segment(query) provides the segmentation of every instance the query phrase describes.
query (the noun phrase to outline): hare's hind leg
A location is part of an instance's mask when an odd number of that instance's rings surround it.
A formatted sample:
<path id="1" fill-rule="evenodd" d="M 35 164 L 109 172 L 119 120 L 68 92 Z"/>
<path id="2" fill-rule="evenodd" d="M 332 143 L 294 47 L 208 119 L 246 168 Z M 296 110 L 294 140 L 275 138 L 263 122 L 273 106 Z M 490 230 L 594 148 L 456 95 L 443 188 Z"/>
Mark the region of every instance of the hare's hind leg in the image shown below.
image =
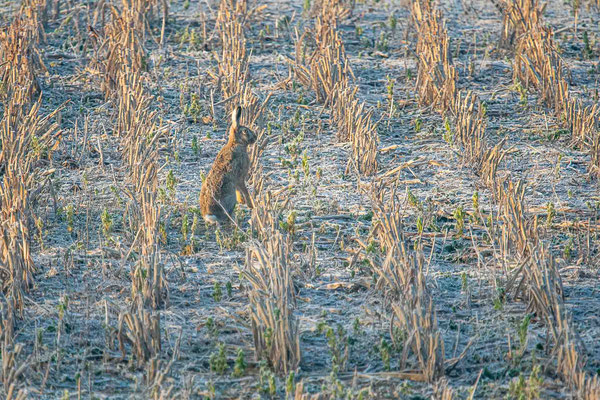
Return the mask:
<path id="1" fill-rule="evenodd" d="M 217 216 L 212 214 L 208 214 L 210 215 L 206 215 L 203 217 L 206 222 L 206 223 L 211 224 L 220 225 L 219 220 Z"/>

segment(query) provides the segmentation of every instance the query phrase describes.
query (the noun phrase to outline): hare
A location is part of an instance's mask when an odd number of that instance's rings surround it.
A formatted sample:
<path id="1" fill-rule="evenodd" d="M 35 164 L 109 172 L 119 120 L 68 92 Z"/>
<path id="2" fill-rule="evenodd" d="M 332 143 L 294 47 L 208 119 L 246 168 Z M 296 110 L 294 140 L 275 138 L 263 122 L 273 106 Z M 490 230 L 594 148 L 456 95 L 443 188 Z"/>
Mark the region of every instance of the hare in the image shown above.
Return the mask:
<path id="1" fill-rule="evenodd" d="M 228 142 L 219 152 L 202 186 L 200 194 L 200 208 L 204 219 L 209 223 L 219 223 L 230 220 L 237 201 L 252 208 L 253 204 L 245 184 L 249 169 L 250 161 L 247 149 L 248 145 L 255 143 L 257 136 L 253 131 L 240 125 L 242 109 L 238 106 L 232 114 L 232 120 L 229 132 Z"/>

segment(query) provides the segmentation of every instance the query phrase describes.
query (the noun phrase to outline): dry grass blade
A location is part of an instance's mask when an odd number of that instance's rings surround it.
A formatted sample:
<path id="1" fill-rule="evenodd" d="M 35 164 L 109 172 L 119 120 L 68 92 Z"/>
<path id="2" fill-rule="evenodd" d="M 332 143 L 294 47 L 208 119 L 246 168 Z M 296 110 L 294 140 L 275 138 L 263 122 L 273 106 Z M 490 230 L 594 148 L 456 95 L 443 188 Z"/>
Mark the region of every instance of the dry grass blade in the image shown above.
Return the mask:
<path id="1" fill-rule="evenodd" d="M 351 140 L 352 146 L 352 154 L 348 162 L 346 173 L 353 163 L 359 172 L 368 175 L 374 174 L 377 170 L 378 166 L 378 145 L 379 139 L 377 131 L 377 124 L 372 121 L 373 114 L 373 110 L 365 111 L 365 104 L 356 98 L 357 87 L 349 88 L 341 82 L 336 85 L 333 91 L 332 104 L 332 116 L 334 121 L 338 127 L 338 137 L 342 140 Z"/>
<path id="2" fill-rule="evenodd" d="M 392 305 L 394 316 L 393 324 L 406 333 L 406 339 L 401 360 L 401 368 L 417 369 L 425 381 L 432 382 L 444 375 L 444 343 L 437 325 L 437 317 L 432 297 L 427 291 L 424 280 L 424 274 L 420 272 L 404 297 Z"/>
<path id="3" fill-rule="evenodd" d="M 338 127 L 338 140 L 343 141 L 351 141 L 352 150 L 346 171 L 347 173 L 353 165 L 360 174 L 370 175 L 376 173 L 378 166 L 378 150 L 379 139 L 377 131 L 377 124 L 372 121 L 373 115 L 373 110 L 365 110 L 365 105 L 357 97 L 358 87 L 350 84 L 350 79 L 354 77 L 340 34 L 336 29 L 338 19 L 344 15 L 339 1 L 324 1 L 321 5 L 320 15 L 316 20 L 314 30 L 305 32 L 296 42 L 296 56 L 292 66 L 296 78 L 300 83 L 314 91 L 318 102 L 330 107 L 332 120 Z M 308 58 L 305 53 L 308 37 L 314 38 L 314 51 Z"/>
<path id="4" fill-rule="evenodd" d="M 374 214 L 378 221 L 376 231 L 381 249 L 387 253 L 385 259 L 370 260 L 375 273 L 379 276 L 378 288 L 383 288 L 392 299 L 392 326 L 399 329 L 407 335 L 400 363 L 400 369 L 414 371 L 421 381 L 433 382 L 444 375 L 444 343 L 438 328 L 436 312 L 433 300 L 426 286 L 424 269 L 426 262 L 423 252 L 422 242 L 419 238 L 410 251 L 403 237 L 402 214 L 400 205 L 395 198 L 395 189 L 386 192 L 383 185 L 378 189 L 374 189 L 372 200 Z"/>
<path id="5" fill-rule="evenodd" d="M 589 148 L 591 153 L 590 172 L 597 176 L 600 163 L 594 146 L 599 124 L 597 103 L 586 107 L 581 100 L 573 98 L 569 91 L 569 86 L 566 76 L 568 72 L 565 62 L 561 58 L 559 49 L 554 40 L 552 29 L 544 25 L 542 15 L 546 7 L 537 0 L 512 0 L 504 2 L 504 32 L 513 31 L 512 37 L 516 37 L 515 50 L 515 58 L 513 74 L 515 82 L 522 84 L 526 87 L 534 87 L 539 92 L 541 102 L 554 110 L 556 116 L 560 118 L 565 127 L 571 131 L 573 145 Z"/>
<path id="6" fill-rule="evenodd" d="M 132 270 L 132 292 L 134 297 L 139 293 L 143 296 L 144 303 L 156 309 L 165 303 L 168 290 L 160 257 L 159 230 L 161 211 L 157 196 L 159 163 L 159 151 L 163 146 L 166 130 L 160 125 L 157 111 L 150 109 L 155 99 L 146 93 L 141 73 L 145 68 L 145 51 L 143 46 L 148 16 L 158 2 L 150 0 L 123 0 L 121 9 L 111 7 L 111 21 L 105 30 L 104 36 L 96 35 L 103 41 L 98 46 L 94 63 L 102 79 L 102 88 L 106 98 L 115 97 L 118 107 L 115 131 L 121 138 L 121 153 L 126 165 L 132 190 L 128 192 L 131 201 L 128 207 L 131 232 L 140 232 L 140 239 L 132 245 L 138 244 L 140 256 L 136 265 Z"/>
<path id="7" fill-rule="evenodd" d="M 484 139 L 486 127 L 486 121 L 484 112 L 480 103 L 472 92 L 468 92 L 465 94 L 461 93 L 457 96 L 454 108 L 456 114 L 455 121 L 455 134 L 454 139 L 456 143 L 461 149 L 461 156 L 469 163 L 476 165 L 480 164 L 484 158 L 487 147 Z"/>
<path id="8" fill-rule="evenodd" d="M 251 220 L 251 225 L 257 236 L 262 241 L 266 240 L 278 229 L 278 218 L 280 216 L 272 211 L 276 209 L 274 200 L 269 192 L 264 188 L 265 182 L 262 169 L 258 169 L 253 181 L 254 192 L 257 196 L 254 200 L 254 208 L 252 209 Z"/>
<path id="9" fill-rule="evenodd" d="M 424 258 L 422 254 L 407 249 L 403 233 L 402 212 L 400 204 L 396 201 L 395 188 L 387 192 L 381 187 L 372 189 L 372 202 L 374 213 L 377 217 L 375 233 L 386 257 L 377 257 L 368 260 L 378 277 L 377 289 L 386 292 L 393 299 L 400 299 L 404 297 L 413 282 L 424 266 Z M 384 199 L 387 194 L 390 199 Z"/>
<path id="10" fill-rule="evenodd" d="M 562 281 L 553 258 L 547 251 L 542 243 L 537 246 L 531 245 L 530 256 L 524 258 L 519 268 L 515 269 L 507 283 L 507 290 L 515 296 L 522 297 L 528 304 L 528 311 L 532 312 L 539 316 L 544 322 L 550 322 L 554 316 L 554 307 L 559 306 L 562 302 Z M 556 340 L 558 336 L 556 331 L 552 331 L 552 337 Z M 549 325 L 553 330 L 556 325 L 553 323 Z"/>
<path id="11" fill-rule="evenodd" d="M 148 388 L 148 396 L 153 399 L 160 400 L 172 399 L 174 396 L 173 392 L 174 388 L 174 384 L 166 382 L 172 368 L 173 360 L 166 362 L 153 357 L 148 364 L 146 369 L 145 380 L 146 385 Z"/>
<path id="12" fill-rule="evenodd" d="M 31 25 L 33 29 L 32 33 L 36 42 L 46 39 L 46 34 L 44 28 L 47 24 L 48 20 L 48 13 L 52 3 L 59 0 L 22 0 L 19 12 Z"/>
<path id="13" fill-rule="evenodd" d="M 129 180 L 133 190 L 129 194 L 131 201 L 128 208 L 133 219 L 131 226 L 134 232 L 140 232 L 139 249 L 140 257 L 132 273 L 132 294 L 141 293 L 146 304 L 158 309 L 166 301 L 168 289 L 163 270 L 159 242 L 159 227 L 161 216 L 161 207 L 158 201 L 158 184 L 159 154 L 166 131 L 158 122 L 157 112 L 150 109 L 154 98 L 145 92 L 141 76 L 134 71 L 120 75 L 118 93 L 118 102 L 119 106 L 116 130 L 122 138 L 122 156 L 128 168 Z"/>
<path id="14" fill-rule="evenodd" d="M 216 26 L 220 33 L 222 44 L 222 50 L 220 55 L 216 55 L 219 61 L 218 67 L 221 86 L 224 97 L 228 98 L 241 95 L 245 88 L 249 75 L 249 65 L 248 56 L 246 52 L 245 22 L 248 12 L 246 0 L 241 1 L 221 0 L 217 17 Z M 230 106 L 230 111 L 234 108 Z"/>
<path id="15" fill-rule="evenodd" d="M 491 148 L 488 144 L 485 135 L 487 122 L 484 107 L 474 94 L 470 91 L 457 93 L 456 84 L 458 75 L 450 54 L 448 33 L 442 18 L 441 12 L 429 1 L 417 0 L 412 3 L 411 14 L 418 33 L 417 49 L 418 63 L 417 89 L 419 104 L 434 108 L 443 115 L 449 114 L 453 115 L 454 134 L 452 139 L 458 148 L 462 159 L 473 167 L 476 173 L 482 180 L 484 184 L 496 194 L 497 190 L 496 176 L 498 167 L 507 153 L 503 148 L 506 140 L 501 141 Z"/>
<path id="16" fill-rule="evenodd" d="M 32 193 L 41 182 L 36 164 L 39 159 L 50 157 L 57 144 L 57 138 L 60 133 L 57 125 L 50 122 L 54 114 L 44 117 L 38 116 L 41 99 L 30 106 L 25 106 L 22 96 L 27 95 L 25 90 L 16 93 L 6 106 L 3 118 L 0 122 L 0 181 L 0 276 L 2 280 L 2 289 L 7 295 L 14 310 L 23 310 L 22 294 L 32 285 L 35 268 L 31 253 L 29 222 L 33 216 L 31 207 Z"/>
<path id="17" fill-rule="evenodd" d="M 436 9 L 433 2 L 426 0 L 417 0 L 412 2 L 411 14 L 418 33 L 418 38 L 416 51 L 418 56 L 418 69 L 416 85 L 420 105 L 430 106 L 442 112 L 448 110 L 452 105 L 456 96 L 456 88 L 457 72 L 453 65 L 449 47 L 449 37 L 440 11 Z"/>
<path id="18" fill-rule="evenodd" d="M 105 27 L 103 32 L 98 32 L 90 28 L 96 40 L 96 54 L 92 61 L 93 72 L 101 77 L 101 88 L 107 100 L 119 95 L 116 93 L 123 75 L 132 71 L 138 73 L 146 69 L 146 51 L 144 47 L 146 16 L 150 9 L 153 1 L 145 0 L 122 0 L 122 8 L 111 7 L 111 22 Z"/>
<path id="19" fill-rule="evenodd" d="M 250 160 L 249 173 L 251 178 L 250 180 L 251 184 L 257 176 L 258 171 L 260 167 L 260 160 L 261 156 L 269 142 L 269 138 L 262 122 L 264 112 L 271 98 L 270 92 L 260 104 L 257 96 L 252 93 L 249 85 L 245 86 L 241 96 L 240 103 L 242 107 L 242 120 L 246 126 L 253 130 L 257 135 L 256 142 L 251 146 L 249 154 Z"/>
<path id="20" fill-rule="evenodd" d="M 584 371 L 585 357 L 576 333 L 572 326 L 571 317 L 564 304 L 562 280 L 553 257 L 539 237 L 535 219 L 532 224 L 526 220 L 523 201 L 524 188 L 521 182 L 514 184 L 509 180 L 500 193 L 500 219 L 502 223 L 500 242 L 505 259 L 518 259 L 521 265 L 514 270 L 507 283 L 507 291 L 526 300 L 528 304 L 528 310 L 536 315 L 545 326 L 553 346 L 553 354 L 557 360 L 557 370 L 563 381 L 578 393 L 578 398 L 593 399 L 600 393 L 597 377 L 591 377 Z M 510 254 L 514 250 L 518 254 Z"/>
<path id="21" fill-rule="evenodd" d="M 14 337 L 14 311 L 11 305 L 8 300 L 4 295 L 0 293 L 0 343 L 11 343 Z"/>
<path id="22" fill-rule="evenodd" d="M 498 168 L 508 152 L 503 148 L 506 142 L 506 138 L 499 142 L 493 147 L 486 150 L 483 156 L 483 158 L 477 166 L 479 174 L 485 186 L 491 189 L 495 198 L 498 198 L 498 183 L 497 176 Z"/>
<path id="23" fill-rule="evenodd" d="M 556 47 L 551 38 L 551 32 L 546 28 L 537 25 L 537 30 L 529 31 L 519 42 L 515 50 L 515 66 L 513 71 L 515 82 L 520 82 L 526 87 L 535 87 L 540 94 L 542 102 L 556 111 L 557 115 L 561 114 L 568 103 L 568 85 L 564 75 L 564 66 L 557 52 Z"/>
<path id="24" fill-rule="evenodd" d="M 595 132 L 592 138 L 592 142 L 590 148 L 590 154 L 591 158 L 590 167 L 590 173 L 597 177 L 600 177 L 600 132 Z"/>
<path id="25" fill-rule="evenodd" d="M 22 311 L 23 305 L 23 292 L 29 289 L 33 281 L 33 274 L 36 270 L 32 259 L 29 232 L 27 222 L 28 205 L 29 203 L 26 189 L 22 181 L 9 180 L 5 176 L 3 182 L 0 182 L 0 205 L 2 209 L 0 216 L 0 260 L 2 284 L 2 291 L 6 293 L 11 304 L 10 309 Z"/>
<path id="26" fill-rule="evenodd" d="M 331 104 L 335 89 L 344 90 L 349 86 L 348 80 L 353 74 L 340 36 L 333 26 L 327 25 L 327 30 L 321 29 L 327 33 L 316 34 L 309 32 L 305 32 L 296 43 L 296 56 L 293 65 L 295 76 L 300 83 L 314 91 L 318 103 Z M 314 37 L 315 50 L 308 58 L 305 53 L 308 37 Z"/>
<path id="27" fill-rule="evenodd" d="M 161 347 L 160 312 L 149 312 L 144 308 L 142 299 L 138 297 L 134 301 L 129 311 L 119 315 L 118 336 L 119 348 L 124 359 L 127 354 L 126 344 L 130 344 L 133 357 L 137 362 L 137 367 L 142 367 L 146 362 L 160 353 Z"/>
<path id="28" fill-rule="evenodd" d="M 145 190 L 138 194 L 140 201 L 137 208 L 142 215 L 139 217 L 141 222 L 139 229 L 140 233 L 140 255 L 132 274 L 132 297 L 141 292 L 144 301 L 155 309 L 160 307 L 168 300 L 168 286 L 164 272 L 159 243 L 160 238 L 159 225 L 161 213 L 161 207 L 158 203 L 156 191 Z"/>
<path id="29" fill-rule="evenodd" d="M 585 352 L 572 324 L 572 318 L 564 303 L 562 281 L 553 257 L 544 245 L 540 244 L 530 250 L 531 256 L 524 265 L 522 281 L 524 285 L 520 286 L 529 300 L 529 307 L 545 324 L 554 345 L 553 352 L 557 359 L 557 370 L 563 381 L 576 391 L 579 399 L 596 399 L 600 391 L 600 387 L 597 376 L 591 376 L 584 371 L 585 359 Z"/>
<path id="30" fill-rule="evenodd" d="M 432 399 L 439 400 L 452 400 L 453 396 L 453 392 L 452 388 L 448 385 L 448 381 L 444 378 L 434 384 L 434 391 Z"/>
<path id="31" fill-rule="evenodd" d="M 5 342 L 2 345 L 1 351 L 2 355 L 2 368 L 1 373 L 2 389 L 4 396 L 3 398 L 7 400 L 23 400 L 27 398 L 27 392 L 19 388 L 21 385 L 21 377 L 30 366 L 27 362 L 22 362 L 19 360 L 21 352 L 23 348 L 21 344 L 10 345 Z"/>
<path id="32" fill-rule="evenodd" d="M 572 135 L 572 144 L 587 148 L 591 147 L 598 131 L 598 124 L 599 116 L 598 104 L 594 104 L 590 106 L 585 107 L 580 99 L 569 99 L 565 112 L 566 113 L 565 117 Z M 592 161 L 592 165 L 599 165 L 593 162 Z"/>
<path id="33" fill-rule="evenodd" d="M 25 95 L 16 95 L 24 101 L 20 104 L 27 104 L 34 96 L 40 92 L 40 87 L 37 77 L 36 70 L 46 70 L 36 45 L 37 41 L 36 27 L 33 21 L 26 19 L 23 15 L 18 15 L 11 24 L 0 30 L 0 75 L 0 100 L 4 102 L 15 97 L 14 91 L 24 91 Z"/>
<path id="34" fill-rule="evenodd" d="M 528 253 L 530 244 L 536 244 L 538 240 L 537 229 L 537 220 L 529 221 L 526 217 L 525 200 L 525 187 L 522 181 L 514 182 L 508 179 L 497 186 L 498 194 L 498 215 L 497 220 L 501 222 L 501 234 L 500 241 L 501 253 L 504 259 L 520 259 Z"/>
<path id="35" fill-rule="evenodd" d="M 250 285 L 249 297 L 250 303 L 252 329 L 255 348 L 255 355 L 258 360 L 265 358 L 277 373 L 286 374 L 296 369 L 301 359 L 299 340 L 298 321 L 294 314 L 295 303 L 294 288 L 289 255 L 291 244 L 289 236 L 286 240 L 280 232 L 273 232 L 270 238 L 261 243 L 255 242 L 247 252 L 246 263 L 243 274 Z"/>
<path id="36" fill-rule="evenodd" d="M 249 64 L 249 57 L 247 53 L 245 32 L 247 28 L 246 25 L 252 12 L 248 10 L 248 5 L 246 0 L 241 1 L 221 0 L 216 22 L 216 29 L 220 32 L 222 48 L 220 54 L 215 54 L 218 61 L 219 78 L 224 99 L 236 98 L 239 100 L 227 103 L 229 113 L 239 104 L 243 108 L 242 122 L 244 126 L 255 129 L 258 121 L 270 97 L 269 95 L 263 102 L 251 91 Z"/>
<path id="37" fill-rule="evenodd" d="M 539 24 L 542 19 L 543 12 L 545 11 L 546 4 L 542 4 L 537 0 L 502 0 L 499 6 L 503 13 L 503 25 L 500 42 L 503 47 L 512 47 L 515 43 L 517 39 L 522 37 L 531 27 Z"/>

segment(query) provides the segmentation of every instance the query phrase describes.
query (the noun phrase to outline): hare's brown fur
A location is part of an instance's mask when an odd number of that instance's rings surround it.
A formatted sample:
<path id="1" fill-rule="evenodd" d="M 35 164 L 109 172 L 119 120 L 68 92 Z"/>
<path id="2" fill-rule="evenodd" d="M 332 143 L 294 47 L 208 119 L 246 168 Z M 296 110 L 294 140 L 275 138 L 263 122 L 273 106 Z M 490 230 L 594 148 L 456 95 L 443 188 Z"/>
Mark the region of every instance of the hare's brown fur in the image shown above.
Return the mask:
<path id="1" fill-rule="evenodd" d="M 250 161 L 247 150 L 248 145 L 253 144 L 256 140 L 256 135 L 249 129 L 240 125 L 241 108 L 237 107 L 232 116 L 232 122 L 229 132 L 228 142 L 219 152 L 202 186 L 200 194 L 200 207 L 202 215 L 207 222 L 225 222 L 233 216 L 233 211 L 237 202 L 245 203 L 252 209 L 252 201 L 245 184 L 249 169 Z"/>

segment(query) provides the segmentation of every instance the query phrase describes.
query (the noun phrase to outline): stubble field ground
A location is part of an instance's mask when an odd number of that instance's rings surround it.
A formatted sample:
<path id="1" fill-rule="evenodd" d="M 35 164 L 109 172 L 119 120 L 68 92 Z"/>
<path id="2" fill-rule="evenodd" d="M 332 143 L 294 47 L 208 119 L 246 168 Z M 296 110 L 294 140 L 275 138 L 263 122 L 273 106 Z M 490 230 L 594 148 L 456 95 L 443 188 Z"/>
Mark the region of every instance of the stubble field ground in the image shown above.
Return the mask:
<path id="1" fill-rule="evenodd" d="M 294 382 L 303 381 L 305 392 L 334 398 L 342 393 L 351 398 L 430 398 L 440 385 L 411 381 L 399 370 L 402 349 L 391 327 L 390 300 L 384 295 L 359 242 L 369 245 L 374 218 L 371 202 L 372 182 L 385 178 L 386 185 L 396 185 L 407 241 L 417 236 L 417 220 L 430 222 L 422 236 L 428 261 L 426 276 L 432 293 L 446 360 L 458 360 L 445 368 L 445 379 L 457 398 L 571 398 L 572 393 L 556 373 L 546 330 L 536 316 L 522 329 L 530 310 L 525 300 L 503 295 L 513 265 L 505 265 L 495 256 L 497 249 L 485 239 L 485 226 L 475 216 L 473 197 L 477 192 L 482 216 L 496 208 L 493 197 L 444 137 L 445 118 L 416 102 L 416 34 L 406 2 L 381 0 L 356 3 L 350 16 L 338 24 L 362 102 L 373 109 L 380 139 L 378 172 L 367 177 L 347 167 L 350 144 L 338 141 L 328 108 L 316 102 L 314 94 L 296 82 L 291 68 L 297 37 L 314 22 L 302 4 L 279 1 L 249 2 L 249 9 L 265 6 L 246 23 L 252 89 L 263 99 L 272 94 L 259 123 L 268 141 L 259 161 L 266 187 L 281 204 L 281 229 L 293 232 L 292 253 L 301 360 Z M 217 231 L 202 222 L 197 204 L 202 180 L 226 138 L 229 120 L 217 78 L 219 36 L 214 31 L 218 2 L 171 1 L 161 47 L 161 17 L 152 20 L 147 41 L 146 86 L 168 131 L 160 156 L 159 182 L 163 215 L 161 257 L 168 285 L 168 301 L 160 310 L 161 347 L 159 368 L 167 372 L 162 382 L 147 382 L 149 367 L 137 367 L 129 351 L 124 355 L 114 346 L 119 317 L 132 303 L 129 250 L 132 245 L 123 216 L 127 208 L 126 175 L 119 138 L 114 135 L 115 104 L 105 99 L 89 61 L 94 57 L 93 38 L 87 27 L 95 2 L 73 2 L 48 22 L 39 47 L 48 72 L 40 75 L 43 114 L 69 101 L 59 115 L 63 139 L 46 167 L 50 170 L 37 208 L 42 225 L 34 231 L 35 284 L 25 296 L 23 316 L 15 322 L 15 341 L 25 346 L 21 358 L 29 365 L 18 385 L 28 390 L 27 398 L 149 398 L 162 391 L 164 398 L 285 398 L 286 376 L 274 378 L 254 360 L 254 344 L 248 316 L 248 284 L 241 276 L 251 238 L 250 210 L 238 205 L 238 227 Z M 598 287 L 598 182 L 588 172 L 589 153 L 569 145 L 569 134 L 537 99 L 536 91 L 523 91 L 514 83 L 511 50 L 499 47 L 502 13 L 488 0 L 442 1 L 439 7 L 445 17 L 460 88 L 472 90 L 487 106 L 488 140 L 494 144 L 506 138 L 509 151 L 497 174 L 525 180 L 528 217 L 536 219 L 563 278 L 564 298 L 587 358 L 584 369 L 592 376 L 600 371 L 600 291 Z M 570 72 L 571 90 L 590 104 L 599 100 L 600 11 L 583 4 L 576 31 L 570 5 L 551 0 L 544 14 Z M 332 356 L 337 349 L 348 355 L 340 370 L 332 373 Z M 228 363 L 223 373 L 214 370 L 221 343 Z M 1 20 L 10 21 L 18 5 L 4 2 Z M 247 366 L 239 376 L 232 374 L 241 350 Z M 515 388 L 521 375 L 532 397 L 521 397 Z"/>

